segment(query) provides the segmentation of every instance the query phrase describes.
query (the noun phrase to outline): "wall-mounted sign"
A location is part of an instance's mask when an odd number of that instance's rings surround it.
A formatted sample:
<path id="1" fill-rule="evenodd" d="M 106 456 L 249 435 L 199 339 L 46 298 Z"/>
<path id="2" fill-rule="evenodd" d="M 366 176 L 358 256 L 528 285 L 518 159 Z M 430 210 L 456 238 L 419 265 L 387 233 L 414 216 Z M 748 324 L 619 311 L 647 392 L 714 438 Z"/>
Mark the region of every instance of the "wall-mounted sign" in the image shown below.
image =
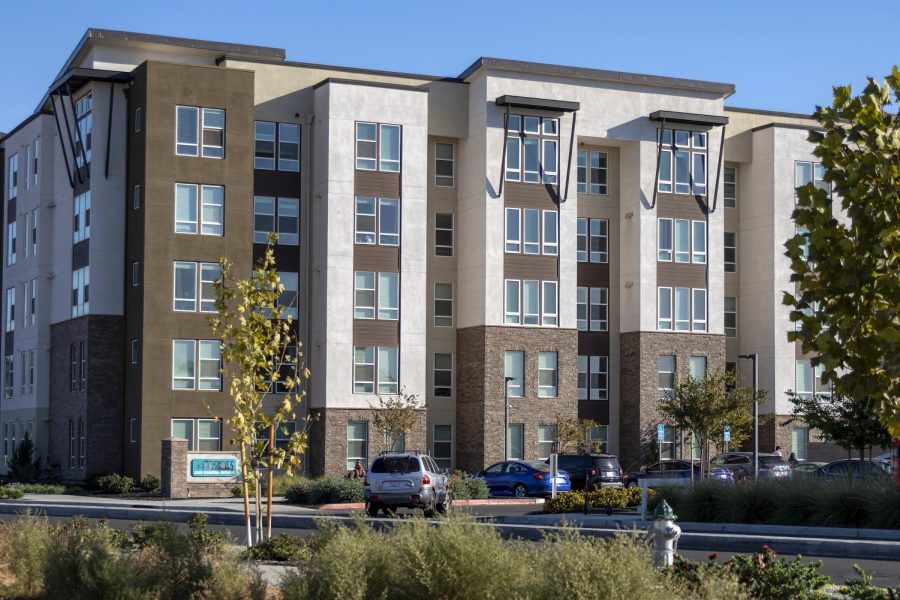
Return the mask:
<path id="1" fill-rule="evenodd" d="M 238 469 L 237 461 L 233 458 L 193 458 L 190 464 L 191 476 L 196 477 L 233 477 L 237 475 Z"/>

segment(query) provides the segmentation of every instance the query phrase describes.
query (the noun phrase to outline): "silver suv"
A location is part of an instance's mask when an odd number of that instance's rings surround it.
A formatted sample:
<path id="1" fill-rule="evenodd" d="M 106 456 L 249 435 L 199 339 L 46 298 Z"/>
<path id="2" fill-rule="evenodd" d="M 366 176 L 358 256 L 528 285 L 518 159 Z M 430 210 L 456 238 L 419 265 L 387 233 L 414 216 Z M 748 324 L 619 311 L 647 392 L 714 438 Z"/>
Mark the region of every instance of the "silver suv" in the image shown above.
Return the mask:
<path id="1" fill-rule="evenodd" d="M 374 518 L 380 509 L 387 517 L 395 508 L 422 508 L 426 517 L 431 518 L 437 513 L 446 514 L 450 509 L 452 501 L 446 469 L 439 468 L 431 457 L 417 453 L 386 453 L 377 457 L 371 464 L 364 480 L 364 489 L 367 513 Z"/>
<path id="2" fill-rule="evenodd" d="M 752 452 L 728 452 L 717 455 L 710 460 L 710 467 L 717 467 L 729 470 L 733 475 L 735 482 L 753 477 L 753 469 Z M 764 479 L 786 477 L 790 476 L 792 471 L 791 467 L 782 457 L 772 454 L 759 453 L 758 457 L 759 465 L 759 478 Z"/>

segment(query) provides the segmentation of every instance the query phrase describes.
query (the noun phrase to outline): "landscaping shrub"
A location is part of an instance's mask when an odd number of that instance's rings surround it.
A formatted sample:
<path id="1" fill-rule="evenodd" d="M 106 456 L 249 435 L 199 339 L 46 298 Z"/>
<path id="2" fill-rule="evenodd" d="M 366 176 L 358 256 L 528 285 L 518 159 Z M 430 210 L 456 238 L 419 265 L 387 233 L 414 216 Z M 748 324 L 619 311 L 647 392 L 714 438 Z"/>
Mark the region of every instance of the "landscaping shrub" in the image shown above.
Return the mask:
<path id="1" fill-rule="evenodd" d="M 273 496 L 285 496 L 288 489 L 296 485 L 308 480 L 300 476 L 292 475 L 282 475 L 274 477 L 273 488 Z M 243 497 L 243 489 L 241 483 L 231 488 L 231 493 L 233 497 Z M 255 485 L 249 485 L 250 497 L 255 497 Z M 266 482 L 264 479 L 261 483 L 261 487 L 263 491 L 263 496 L 266 496 Z"/>
<path id="2" fill-rule="evenodd" d="M 134 487 L 134 480 L 130 477 L 113 473 L 98 477 L 94 480 L 93 485 L 105 493 L 112 494 L 125 494 L 131 491 Z"/>
<path id="3" fill-rule="evenodd" d="M 799 556 L 791 560 L 779 559 L 775 552 L 765 546 L 763 552 L 748 556 L 735 554 L 724 568 L 738 575 L 740 581 L 746 584 L 754 595 L 761 598 L 789 598 L 793 600 L 803 600 L 821 598 L 821 590 L 831 581 L 828 577 L 818 572 L 823 562 L 804 563 Z"/>
<path id="4" fill-rule="evenodd" d="M 7 485 L 3 486 L 0 486 L 0 499 L 17 499 L 22 497 L 23 493 L 19 486 L 11 485 Z"/>
<path id="5" fill-rule="evenodd" d="M 59 484 L 26 483 L 15 483 L 8 486 L 18 489 L 23 493 L 38 494 L 65 494 L 67 490 L 66 486 Z"/>
<path id="6" fill-rule="evenodd" d="M 244 557 L 256 560 L 268 561 L 291 562 L 296 562 L 302 559 L 306 556 L 308 549 L 301 538 L 287 534 L 280 534 L 272 538 L 258 543 L 244 552 Z"/>
<path id="7" fill-rule="evenodd" d="M 595 509 L 604 507 L 623 508 L 640 505 L 642 492 L 641 488 L 631 487 L 633 488 L 604 488 L 587 492 L 586 496 L 590 507 Z M 573 492 L 562 492 L 555 498 L 548 498 L 543 505 L 543 512 L 550 513 L 557 513 L 580 512 L 584 510 L 585 493 L 580 491 Z"/>
<path id="8" fill-rule="evenodd" d="M 26 511 L 11 521 L 0 522 L 0 596 L 7 598 L 32 597 L 37 596 L 44 586 L 44 566 L 46 562 L 47 548 L 51 539 L 51 527 L 46 517 Z"/>
<path id="9" fill-rule="evenodd" d="M 449 478 L 449 484 L 453 500 L 485 499 L 489 497 L 489 490 L 486 482 L 480 478 L 469 478 L 464 471 L 454 471 Z"/>
<path id="10" fill-rule="evenodd" d="M 338 477 L 323 477 L 316 479 L 301 479 L 285 491 L 284 496 L 289 503 L 298 504 L 354 503 L 364 501 L 364 493 L 362 479 L 345 479 Z"/>
<path id="11" fill-rule="evenodd" d="M 160 490 L 161 486 L 161 479 L 157 476 L 153 474 L 147 474 L 140 482 L 140 487 L 143 491 L 148 492 L 154 492 Z"/>

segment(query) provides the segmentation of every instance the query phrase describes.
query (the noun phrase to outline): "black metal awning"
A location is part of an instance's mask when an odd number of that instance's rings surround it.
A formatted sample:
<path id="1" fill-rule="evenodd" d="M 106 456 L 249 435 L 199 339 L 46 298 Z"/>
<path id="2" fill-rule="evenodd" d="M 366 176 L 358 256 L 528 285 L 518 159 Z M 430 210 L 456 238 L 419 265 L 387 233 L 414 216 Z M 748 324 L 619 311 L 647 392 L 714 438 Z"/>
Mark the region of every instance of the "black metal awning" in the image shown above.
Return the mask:
<path id="1" fill-rule="evenodd" d="M 496 105 L 500 106 L 557 112 L 574 112 L 580 109 L 580 103 L 578 102 L 536 98 L 508 95 L 499 96 L 495 101 Z"/>
<path id="2" fill-rule="evenodd" d="M 680 124 L 698 126 L 705 126 L 714 127 L 727 125 L 729 121 L 727 116 L 710 115 L 672 111 L 658 110 L 649 115 L 649 120 L 676 124 Z"/>

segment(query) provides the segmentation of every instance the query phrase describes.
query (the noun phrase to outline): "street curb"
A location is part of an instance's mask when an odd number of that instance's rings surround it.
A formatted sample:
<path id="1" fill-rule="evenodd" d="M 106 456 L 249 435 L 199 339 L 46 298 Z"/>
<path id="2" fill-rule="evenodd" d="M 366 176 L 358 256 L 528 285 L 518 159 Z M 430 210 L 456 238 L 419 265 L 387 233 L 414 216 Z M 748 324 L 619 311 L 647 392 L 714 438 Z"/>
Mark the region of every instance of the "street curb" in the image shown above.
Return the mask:
<path id="1" fill-rule="evenodd" d="M 545 503 L 543 498 L 527 498 L 523 499 L 480 499 L 458 500 L 453 500 L 453 506 L 457 506 L 508 505 L 537 505 Z M 302 507 L 328 511 L 349 510 L 361 510 L 365 508 L 365 503 L 329 503 L 331 504 L 313 505 L 300 505 Z"/>

